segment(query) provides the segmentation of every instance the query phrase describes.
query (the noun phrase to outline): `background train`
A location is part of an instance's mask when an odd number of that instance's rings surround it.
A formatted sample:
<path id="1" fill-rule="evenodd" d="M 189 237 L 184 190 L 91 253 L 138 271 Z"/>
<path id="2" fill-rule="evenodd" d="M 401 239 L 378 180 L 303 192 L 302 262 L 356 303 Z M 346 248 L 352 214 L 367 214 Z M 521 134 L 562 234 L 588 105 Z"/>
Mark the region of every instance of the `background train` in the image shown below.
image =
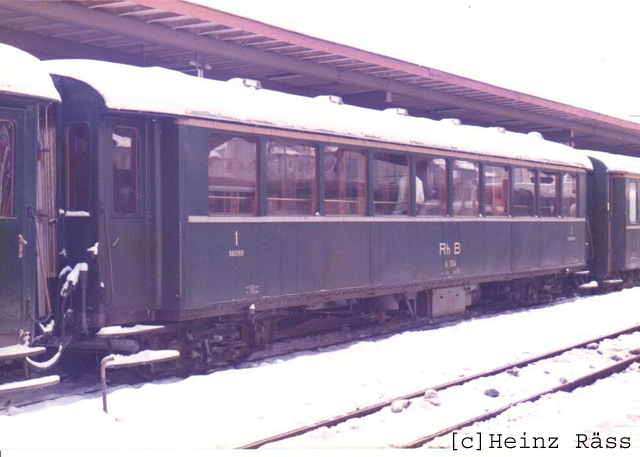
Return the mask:
<path id="1" fill-rule="evenodd" d="M 306 98 L 264 90 L 257 81 L 237 79 L 225 82 L 202 79 L 167 70 L 82 60 L 41 62 L 17 49 L 2 45 L 0 51 L 17 62 L 0 83 L 2 164 L 0 290 L 0 362 L 22 360 L 38 370 L 52 366 L 63 350 L 135 352 L 143 348 L 180 350 L 182 365 L 200 367 L 235 357 L 271 340 L 283 328 L 321 316 L 352 318 L 398 312 L 435 318 L 462 313 L 481 295 L 508 297 L 523 303 L 537 303 L 576 287 L 637 281 L 639 268 L 638 187 L 640 183 L 640 159 L 577 150 L 545 140 L 537 132 L 526 134 L 462 125 L 455 118 L 439 121 L 410 117 L 404 109 L 377 111 L 345 105 L 338 96 Z M 43 346 L 58 348 L 55 356 L 42 364 L 26 357 Z"/>

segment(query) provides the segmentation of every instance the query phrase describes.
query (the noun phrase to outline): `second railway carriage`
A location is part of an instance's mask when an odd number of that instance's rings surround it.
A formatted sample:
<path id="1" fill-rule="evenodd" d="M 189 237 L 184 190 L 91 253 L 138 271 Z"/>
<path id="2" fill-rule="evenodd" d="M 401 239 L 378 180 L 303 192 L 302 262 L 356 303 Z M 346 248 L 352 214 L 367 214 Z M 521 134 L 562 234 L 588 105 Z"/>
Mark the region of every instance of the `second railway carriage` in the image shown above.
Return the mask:
<path id="1" fill-rule="evenodd" d="M 631 283 L 640 280 L 640 159 L 633 157 L 623 156 L 593 151 L 583 151 L 593 161 L 593 172 L 588 173 L 589 219 L 592 231 L 593 245 L 593 259 L 590 263 L 590 269 L 596 277 L 609 284 L 621 283 L 626 280 Z"/>
<path id="2" fill-rule="evenodd" d="M 318 303 L 383 312 L 405 306 L 410 313 L 436 317 L 464 311 L 481 289 L 491 293 L 516 293 L 525 301 L 559 286 L 567 273 L 586 269 L 586 172 L 592 168 L 588 159 L 571 148 L 544 140 L 542 136 L 460 125 L 455 119 L 436 121 L 408 116 L 405 110 L 376 111 L 344 105 L 339 97 L 304 98 L 265 90 L 255 81 L 237 79 L 226 82 L 206 80 L 159 68 L 142 68 L 92 61 L 48 61 L 64 103 L 59 125 L 65 153 L 64 182 L 60 205 L 64 210 L 64 245 L 70 264 L 88 263 L 89 283 L 75 302 L 83 311 L 75 314 L 75 327 L 88 336 L 104 326 L 149 322 L 169 323 L 168 329 L 186 336 L 172 341 L 191 357 L 198 357 L 223 341 L 244 347 L 263 339 L 272 323 L 288 315 L 281 310 L 318 310 Z"/>

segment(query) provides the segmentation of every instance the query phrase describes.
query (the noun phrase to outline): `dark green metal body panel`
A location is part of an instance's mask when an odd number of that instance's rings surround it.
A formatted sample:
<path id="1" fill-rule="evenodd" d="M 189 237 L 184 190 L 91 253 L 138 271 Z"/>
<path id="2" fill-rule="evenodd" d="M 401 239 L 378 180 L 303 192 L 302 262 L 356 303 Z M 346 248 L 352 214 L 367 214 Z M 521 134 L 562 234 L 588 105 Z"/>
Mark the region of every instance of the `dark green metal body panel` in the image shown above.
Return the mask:
<path id="1" fill-rule="evenodd" d="M 591 159 L 595 169 L 588 176 L 588 191 L 589 211 L 588 216 L 590 223 L 594 257 L 589 263 L 589 267 L 597 277 L 602 278 L 625 271 L 640 268 L 640 225 L 629 223 L 628 204 L 627 199 L 629 179 L 622 177 L 612 177 L 604 164 L 596 159 Z"/>
<path id="2" fill-rule="evenodd" d="M 626 180 L 621 178 L 610 179 L 611 183 L 612 226 L 611 233 L 613 260 L 613 271 L 618 272 L 626 270 L 626 232 L 627 222 L 626 199 L 625 195 L 626 191 Z"/>
<path id="3" fill-rule="evenodd" d="M 630 181 L 638 183 L 637 179 L 632 180 L 623 178 L 612 179 L 614 192 L 613 237 L 613 251 L 614 267 L 615 271 L 622 271 L 640 268 L 640 225 L 638 222 L 634 223 L 629 223 L 629 206 L 627 198 Z"/>
<path id="4" fill-rule="evenodd" d="M 32 332 L 33 324 L 29 317 L 29 313 L 35 313 L 35 273 L 36 269 L 34 207 L 35 209 L 36 167 L 37 129 L 36 104 L 21 99 L 10 97 L 0 97 L 0 119 L 11 122 L 15 130 L 14 147 L 14 217 L 0 218 L 0 347 L 19 343 L 20 331 Z M 19 235 L 29 243 L 23 246 L 22 258 L 19 257 Z"/>
<path id="5" fill-rule="evenodd" d="M 603 163 L 595 159 L 591 159 L 594 169 L 593 171 L 588 173 L 587 180 L 587 198 L 589 203 L 587 217 L 589 221 L 591 233 L 591 250 L 593 257 L 589 263 L 589 270 L 593 272 L 597 277 L 605 277 L 611 273 L 611 267 L 610 260 L 612 245 L 611 247 L 610 238 L 611 226 L 610 228 L 611 217 L 610 182 L 607 170 Z"/>
<path id="6" fill-rule="evenodd" d="M 61 85 L 65 107 L 65 125 L 82 120 L 91 125 L 93 189 L 91 218 L 86 218 L 87 229 L 68 230 L 65 241 L 70 247 L 70 262 L 90 261 L 90 325 L 94 327 L 151 320 L 184 320 L 241 312 L 254 302 L 260 310 L 345 298 L 369 296 L 435 287 L 502 280 L 584 269 L 586 261 L 585 176 L 580 173 L 580 218 L 421 218 L 402 216 L 381 218 L 371 216 L 372 193 L 369 189 L 369 217 L 331 217 L 319 216 L 275 218 L 266 215 L 266 166 L 259 166 L 258 216 L 208 218 L 208 139 L 212 129 L 176 124 L 172 118 L 132 113 L 117 113 L 106 109 L 97 93 L 80 83 L 65 79 Z M 112 217 L 109 144 L 111 126 L 124 123 L 145 131 L 144 181 L 141 188 L 145 205 L 137 227 L 122 226 Z M 267 136 L 258 136 L 259 162 L 265 163 Z M 86 249 L 100 240 L 99 260 L 88 260 Z M 415 176 L 415 154 L 411 154 L 411 183 Z M 322 143 L 318 143 L 320 164 L 323 161 Z M 126 236 L 129 244 L 113 245 L 118 238 L 122 244 Z M 378 151 L 387 151 L 369 148 L 369 156 Z M 415 208 L 415 195 L 409 203 Z"/>
<path id="7" fill-rule="evenodd" d="M 163 156 L 164 164 L 170 165 L 176 176 L 164 182 L 164 208 L 180 218 L 177 229 L 165 213 L 172 237 L 181 246 L 173 255 L 183 258 L 178 268 L 166 267 L 165 283 L 169 277 L 177 278 L 165 287 L 165 301 L 162 316 L 178 319 L 237 312 L 248 304 L 256 303 L 259 309 L 352 296 L 374 295 L 409 287 L 419 290 L 428 287 L 490 281 L 583 269 L 586 264 L 586 175 L 580 174 L 579 218 L 480 218 L 353 217 L 347 218 L 315 216 L 277 218 L 261 216 L 249 217 L 208 217 L 207 196 L 208 181 L 207 166 L 209 129 L 180 125 L 176 132 L 179 151 Z M 265 189 L 261 188 L 259 204 L 262 213 L 266 208 Z M 260 157 L 264 161 L 266 137 L 259 137 Z M 243 256 L 231 255 L 236 250 L 242 250 Z M 439 249 L 443 243 L 448 250 L 443 254 Z"/>
<path id="8" fill-rule="evenodd" d="M 154 199 L 156 183 L 159 187 L 159 171 L 155 167 L 158 159 L 154 154 L 154 148 L 159 142 L 156 138 L 156 124 L 151 116 L 111 112 L 105 108 L 102 98 L 92 89 L 80 82 L 66 78 L 57 78 L 56 85 L 63 98 L 64 112 L 59 126 L 61 133 L 61 151 L 65 151 L 65 132 L 70 125 L 79 122 L 88 123 L 90 132 L 91 176 L 91 192 L 90 217 L 62 217 L 62 242 L 67 254 L 67 261 L 70 267 L 80 262 L 89 263 L 88 317 L 90 327 L 98 327 L 151 320 L 156 302 L 156 271 L 162 271 L 156 264 L 160 262 L 159 247 L 154 244 L 161 224 L 155 220 L 155 209 L 159 203 Z M 113 156 L 112 131 L 115 126 L 123 126 L 137 129 L 140 154 L 139 171 L 140 215 L 132 217 L 119 217 L 113 215 Z M 66 209 L 66 185 L 67 175 L 61 177 L 59 192 L 61 198 L 60 207 Z M 99 255 L 97 259 L 93 259 L 87 249 L 99 241 Z M 65 154 L 61 153 L 60 170 L 67 170 Z M 73 300 L 79 298 L 74 294 Z"/>

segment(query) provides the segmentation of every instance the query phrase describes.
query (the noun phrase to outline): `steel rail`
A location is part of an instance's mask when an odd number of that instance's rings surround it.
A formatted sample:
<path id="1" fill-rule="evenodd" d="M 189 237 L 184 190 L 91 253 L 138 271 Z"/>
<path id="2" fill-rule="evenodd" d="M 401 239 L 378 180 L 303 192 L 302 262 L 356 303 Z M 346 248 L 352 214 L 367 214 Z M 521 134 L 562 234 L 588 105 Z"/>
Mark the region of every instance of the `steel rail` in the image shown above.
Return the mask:
<path id="1" fill-rule="evenodd" d="M 625 329 L 587 340 L 571 345 L 495 368 L 430 387 L 364 407 L 324 420 L 275 435 L 239 447 L 236 449 L 257 449 L 265 445 L 295 437 L 323 427 L 331 427 L 351 419 L 364 417 L 377 412 L 397 401 L 420 397 L 428 390 L 442 391 L 451 387 L 458 386 L 483 377 L 492 376 L 513 368 L 519 368 L 539 361 L 557 356 L 566 352 L 608 339 L 615 338 L 622 335 L 640 331 L 640 324 Z M 573 383 L 567 383 L 560 387 L 568 388 Z M 626 360 L 615 365 L 623 365 Z M 538 398 L 546 393 L 537 394 Z M 482 419 L 474 418 L 474 422 Z M 507 405 L 504 410 L 512 406 Z M 434 439 L 438 436 L 434 436 L 430 439 Z M 443 429 L 442 433 L 446 434 Z"/>
<path id="2" fill-rule="evenodd" d="M 445 436 L 450 433 L 472 425 L 477 422 L 484 421 L 496 417 L 511 408 L 519 404 L 539 400 L 542 396 L 563 391 L 567 392 L 572 391 L 579 387 L 591 384 L 596 381 L 610 376 L 615 373 L 622 371 L 635 362 L 640 362 L 640 355 L 638 355 L 613 364 L 605 368 L 580 377 L 564 384 L 560 384 L 556 386 L 522 399 L 515 401 L 496 409 L 446 428 L 403 445 L 399 448 L 417 448 L 439 437 Z"/>

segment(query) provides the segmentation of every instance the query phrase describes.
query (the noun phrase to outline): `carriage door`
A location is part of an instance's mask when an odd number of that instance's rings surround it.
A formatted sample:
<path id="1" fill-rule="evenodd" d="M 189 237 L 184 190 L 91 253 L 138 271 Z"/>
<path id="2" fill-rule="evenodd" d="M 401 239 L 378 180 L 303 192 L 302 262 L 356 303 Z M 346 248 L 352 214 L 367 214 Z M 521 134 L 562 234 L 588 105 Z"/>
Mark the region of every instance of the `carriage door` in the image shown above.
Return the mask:
<path id="1" fill-rule="evenodd" d="M 25 111 L 6 108 L 0 108 L 0 347 L 18 343 L 17 328 L 24 328 L 27 323 L 26 308 L 30 299 L 30 290 L 25 286 L 30 264 L 33 260 L 31 246 L 35 241 L 32 236 L 33 230 L 28 225 L 30 221 L 27 207 L 30 202 L 26 200 L 24 193 L 25 185 L 25 166 L 28 152 L 25 147 Z"/>
<path id="2" fill-rule="evenodd" d="M 106 123 L 105 149 L 103 170 L 105 175 L 104 197 L 107 225 L 104 235 L 111 251 L 111 266 L 112 284 L 106 286 L 114 291 L 110 306 L 115 313 L 124 312 L 129 319 L 135 317 L 131 313 L 137 311 L 144 313 L 149 304 L 149 223 L 147 185 L 147 124 L 143 121 L 107 118 Z M 114 316 L 114 320 L 123 320 Z"/>

